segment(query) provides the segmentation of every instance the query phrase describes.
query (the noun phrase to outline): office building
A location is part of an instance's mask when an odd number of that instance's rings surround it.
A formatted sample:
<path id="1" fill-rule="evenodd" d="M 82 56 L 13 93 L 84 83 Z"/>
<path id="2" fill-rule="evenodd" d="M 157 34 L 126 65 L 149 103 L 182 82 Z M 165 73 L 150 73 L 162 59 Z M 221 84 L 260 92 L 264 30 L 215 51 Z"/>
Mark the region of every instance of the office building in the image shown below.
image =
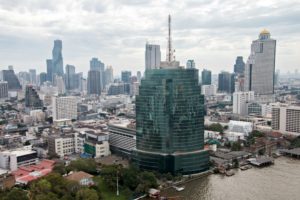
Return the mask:
<path id="1" fill-rule="evenodd" d="M 186 68 L 195 68 L 195 64 L 194 60 L 188 60 L 186 64 Z"/>
<path id="2" fill-rule="evenodd" d="M 37 83 L 36 79 L 37 75 L 36 74 L 36 70 L 35 69 L 31 69 L 29 70 L 30 80 L 31 85 L 32 84 L 36 84 Z"/>
<path id="3" fill-rule="evenodd" d="M 248 112 L 247 103 L 251 101 L 254 101 L 254 92 L 252 91 L 248 91 L 250 92 L 234 92 L 233 95 L 233 112 L 234 114 L 243 115 L 248 115 Z"/>
<path id="4" fill-rule="evenodd" d="M 202 80 L 201 84 L 204 85 L 211 85 L 211 80 L 212 76 L 211 71 L 204 69 L 203 70 L 201 74 L 201 78 Z"/>
<path id="5" fill-rule="evenodd" d="M 31 109 L 31 110 L 38 109 L 43 107 L 43 103 L 34 87 L 32 85 L 28 85 L 26 86 L 25 95 L 25 107 Z"/>
<path id="6" fill-rule="evenodd" d="M 134 121 L 133 121 L 126 119 L 120 119 L 118 120 L 112 120 L 108 123 L 109 135 L 109 142 L 112 153 L 116 153 L 122 155 L 130 157 L 131 154 L 133 149 L 136 148 L 136 134 L 135 125 Z"/>
<path id="7" fill-rule="evenodd" d="M 39 77 L 40 81 L 39 79 L 39 85 L 41 85 L 45 82 L 48 81 L 47 78 L 47 73 L 43 72 L 41 73 L 40 73 Z"/>
<path id="8" fill-rule="evenodd" d="M 142 77 L 141 72 L 139 71 L 137 71 L 137 80 L 140 84 Z"/>
<path id="9" fill-rule="evenodd" d="M 53 115 L 53 120 L 66 119 L 77 119 L 77 98 L 73 96 L 64 96 L 62 97 L 53 97 L 52 101 L 53 105 L 52 107 L 53 111 L 52 113 Z"/>
<path id="10" fill-rule="evenodd" d="M 0 154 L 0 168 L 7 169 L 13 171 L 17 170 L 19 166 L 26 166 L 35 164 L 38 162 L 37 153 L 37 152 L 32 150 L 32 146 L 30 144 L 29 146 L 25 146 L 22 148 L 18 149 L 1 151 Z"/>
<path id="11" fill-rule="evenodd" d="M 283 104 L 279 104 L 281 105 L 274 106 L 272 109 L 272 128 L 274 131 L 278 131 L 284 134 L 290 134 L 300 136 L 300 106 L 294 106 Z"/>
<path id="12" fill-rule="evenodd" d="M 131 71 L 122 71 L 121 74 L 121 78 L 122 82 L 126 83 L 130 83 L 131 77 Z"/>
<path id="13" fill-rule="evenodd" d="M 4 100 L 8 98 L 8 83 L 5 81 L 0 81 L 0 100 Z"/>
<path id="14" fill-rule="evenodd" d="M 100 71 L 96 71 L 90 70 L 88 73 L 87 88 L 88 94 L 91 95 L 100 95 L 101 93 L 101 76 Z"/>
<path id="15" fill-rule="evenodd" d="M 212 96 L 216 95 L 216 86 L 214 85 L 202 85 L 201 88 L 201 94 L 205 96 L 205 97 Z"/>
<path id="16" fill-rule="evenodd" d="M 243 57 L 242 56 L 238 56 L 236 59 L 236 61 L 234 65 L 234 73 L 241 75 L 243 75 L 245 70 L 245 64 L 243 60 Z"/>
<path id="17" fill-rule="evenodd" d="M 101 90 L 103 90 L 105 86 L 105 77 L 106 79 L 105 68 L 104 63 L 102 62 L 97 58 L 92 58 L 90 61 L 90 70 L 93 71 L 99 71 L 100 73 L 100 80 L 99 78 Z"/>
<path id="18" fill-rule="evenodd" d="M 15 74 L 13 70 L 2 70 L 1 73 L 1 79 L 2 81 L 6 81 L 8 85 L 8 90 L 18 90 L 22 89 L 21 85 L 19 81 L 19 80 Z"/>
<path id="19" fill-rule="evenodd" d="M 52 52 L 52 75 L 55 76 L 53 75 L 63 76 L 64 72 L 63 69 L 63 65 L 62 48 L 62 41 L 60 40 L 54 40 L 54 46 Z M 48 67 L 48 62 L 47 65 Z"/>
<path id="20" fill-rule="evenodd" d="M 169 27 L 167 57 L 166 61 L 161 63 L 161 67 L 157 69 L 146 70 L 144 79 L 141 82 L 139 93 L 136 97 L 136 149 L 133 150 L 133 159 L 139 168 L 158 171 L 165 173 L 179 174 L 190 174 L 197 173 L 208 170 L 209 166 L 209 159 L 208 152 L 204 149 L 204 98 L 201 94 L 201 90 L 199 84 L 198 69 L 186 69 L 180 66 L 179 62 L 174 60 L 171 35 L 171 18 L 169 14 L 168 23 Z"/>
<path id="21" fill-rule="evenodd" d="M 219 92 L 223 92 L 231 94 L 234 92 L 235 86 L 235 75 L 231 73 L 227 72 L 221 72 L 218 77 L 218 90 Z"/>
<path id="22" fill-rule="evenodd" d="M 53 80 L 53 68 L 52 59 L 48 59 L 46 60 L 47 72 L 47 81 L 52 82 Z"/>
<path id="23" fill-rule="evenodd" d="M 99 158 L 107 156 L 111 154 L 109 147 L 109 133 L 90 131 L 85 131 L 86 137 L 84 144 L 84 153 L 87 154 L 91 155 L 94 158 Z"/>
<path id="24" fill-rule="evenodd" d="M 66 74 L 65 75 L 65 86 L 67 90 L 70 90 L 75 89 L 76 74 L 75 73 L 75 66 L 71 65 L 66 65 L 65 70 Z"/>
<path id="25" fill-rule="evenodd" d="M 65 94 L 66 90 L 65 84 L 64 80 L 62 76 L 55 75 L 53 78 L 53 82 L 54 84 L 57 88 L 58 94 Z"/>
<path id="26" fill-rule="evenodd" d="M 145 58 L 145 69 L 156 69 L 160 67 L 161 58 L 161 54 L 160 47 L 159 45 L 151 44 L 146 43 Z"/>
<path id="27" fill-rule="evenodd" d="M 251 47 L 251 53 L 248 59 L 246 64 L 245 75 L 245 91 L 253 91 L 257 94 L 264 95 L 269 95 L 274 93 L 274 86 L 275 68 L 276 46 L 276 40 L 270 38 L 270 31 L 263 30 L 260 34 L 258 39 L 253 41 Z"/>
<path id="28" fill-rule="evenodd" d="M 109 85 L 109 84 L 113 83 L 114 80 L 113 75 L 113 70 L 112 66 L 107 66 L 107 68 L 105 70 L 105 85 Z"/>

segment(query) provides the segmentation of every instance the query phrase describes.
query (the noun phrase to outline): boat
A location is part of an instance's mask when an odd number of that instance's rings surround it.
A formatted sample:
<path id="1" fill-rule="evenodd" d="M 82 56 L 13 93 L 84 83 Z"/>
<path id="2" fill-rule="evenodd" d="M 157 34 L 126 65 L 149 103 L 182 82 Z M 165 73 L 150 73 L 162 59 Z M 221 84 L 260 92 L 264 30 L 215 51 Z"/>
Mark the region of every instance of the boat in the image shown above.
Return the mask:
<path id="1" fill-rule="evenodd" d="M 246 166 L 241 166 L 240 169 L 244 171 L 245 170 L 251 169 L 253 167 L 249 165 L 244 165 Z"/>
<path id="2" fill-rule="evenodd" d="M 186 188 L 184 186 L 180 187 L 176 186 L 173 186 L 174 189 L 179 192 L 184 190 Z"/>
<path id="3" fill-rule="evenodd" d="M 234 172 L 230 170 L 231 171 L 227 171 L 225 172 L 226 176 L 233 176 L 235 173 Z"/>

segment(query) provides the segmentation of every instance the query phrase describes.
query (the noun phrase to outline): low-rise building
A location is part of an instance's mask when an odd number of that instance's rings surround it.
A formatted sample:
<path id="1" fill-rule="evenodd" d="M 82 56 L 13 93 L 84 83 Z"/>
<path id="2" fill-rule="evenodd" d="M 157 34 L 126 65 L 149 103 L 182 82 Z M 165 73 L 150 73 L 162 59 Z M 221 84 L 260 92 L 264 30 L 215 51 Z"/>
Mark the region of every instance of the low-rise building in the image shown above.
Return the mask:
<path id="1" fill-rule="evenodd" d="M 294 106 L 283 104 L 279 104 L 281 105 L 275 106 L 272 109 L 272 129 L 276 131 L 278 131 L 285 134 L 300 135 L 300 106 Z"/>
<path id="2" fill-rule="evenodd" d="M 24 146 L 23 148 L 12 150 L 8 150 L 0 152 L 0 167 L 4 169 L 7 169 L 13 171 L 17 170 L 18 167 L 22 166 L 26 166 L 38 163 L 37 152 L 32 150 L 32 146 L 30 145 L 28 146 Z"/>
<path id="3" fill-rule="evenodd" d="M 94 185 L 93 177 L 92 175 L 82 171 L 78 171 L 80 172 L 72 172 L 64 178 L 68 179 L 66 180 L 74 181 L 78 183 L 80 184 L 78 185 L 85 186 L 89 186 Z"/>
<path id="4" fill-rule="evenodd" d="M 9 189 L 13 187 L 15 184 L 15 178 L 13 174 L 12 174 L 7 170 L 0 169 L 0 189 L 3 190 Z"/>
<path id="5" fill-rule="evenodd" d="M 136 147 L 136 136 L 135 121 L 133 120 L 124 119 L 121 119 L 117 120 L 112 120 L 108 123 L 109 133 L 109 138 L 110 148 L 112 152 L 123 155 L 127 156 L 131 155 L 131 151 Z"/>

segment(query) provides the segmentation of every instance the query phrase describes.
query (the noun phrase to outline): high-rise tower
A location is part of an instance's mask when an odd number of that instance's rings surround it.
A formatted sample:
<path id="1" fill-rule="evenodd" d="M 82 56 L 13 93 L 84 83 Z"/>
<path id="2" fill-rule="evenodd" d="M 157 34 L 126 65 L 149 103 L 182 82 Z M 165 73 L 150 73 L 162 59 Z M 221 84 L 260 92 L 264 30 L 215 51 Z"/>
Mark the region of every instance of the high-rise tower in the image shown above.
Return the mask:
<path id="1" fill-rule="evenodd" d="M 194 68 L 187 69 L 179 66 L 179 62 L 174 60 L 171 41 L 171 19 L 169 15 L 169 33 L 167 61 L 162 63 L 160 69 L 150 69 L 145 71 L 145 77 L 141 80 L 141 84 L 139 88 L 139 95 L 136 96 L 136 149 L 133 150 L 133 159 L 139 168 L 159 171 L 165 173 L 169 172 L 175 174 L 191 174 L 201 172 L 209 168 L 208 164 L 209 160 L 208 152 L 204 149 L 204 99 L 199 84 L 198 70 Z"/>
<path id="2" fill-rule="evenodd" d="M 64 72 L 63 69 L 63 65 L 62 48 L 62 41 L 60 40 L 55 40 L 54 42 L 54 46 L 52 52 L 52 73 L 54 77 L 54 75 L 63 76 Z"/>
<path id="3" fill-rule="evenodd" d="M 258 39 L 253 41 L 251 47 L 251 53 L 246 64 L 245 73 L 245 91 L 253 91 L 257 94 L 262 95 L 272 95 L 274 92 L 274 84 L 275 68 L 276 46 L 276 41 L 270 37 L 270 32 L 264 29 L 259 35 Z"/>

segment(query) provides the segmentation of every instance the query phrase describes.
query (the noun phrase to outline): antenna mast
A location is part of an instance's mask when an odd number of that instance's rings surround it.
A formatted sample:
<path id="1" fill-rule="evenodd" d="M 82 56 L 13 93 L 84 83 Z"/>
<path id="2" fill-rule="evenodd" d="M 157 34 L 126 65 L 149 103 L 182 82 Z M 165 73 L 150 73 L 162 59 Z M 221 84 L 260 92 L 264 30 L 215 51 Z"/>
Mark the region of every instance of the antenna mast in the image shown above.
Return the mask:
<path id="1" fill-rule="evenodd" d="M 172 45 L 171 30 L 171 16 L 169 13 L 168 20 L 168 41 L 167 56 L 167 60 L 165 61 L 169 62 L 172 62 L 173 60 L 173 54 Z"/>

